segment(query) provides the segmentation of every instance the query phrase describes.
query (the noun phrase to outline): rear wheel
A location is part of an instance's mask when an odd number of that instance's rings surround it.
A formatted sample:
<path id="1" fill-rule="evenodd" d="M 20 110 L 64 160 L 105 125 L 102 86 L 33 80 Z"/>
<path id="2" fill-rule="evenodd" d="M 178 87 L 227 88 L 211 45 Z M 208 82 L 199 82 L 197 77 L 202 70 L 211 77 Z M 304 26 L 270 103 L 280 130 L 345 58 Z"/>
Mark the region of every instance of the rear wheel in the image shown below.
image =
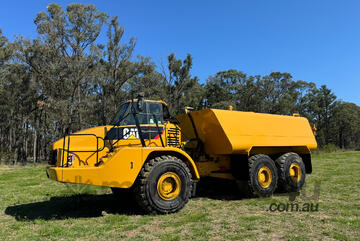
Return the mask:
<path id="1" fill-rule="evenodd" d="M 298 154 L 291 152 L 284 154 L 278 158 L 277 157 L 276 164 L 279 175 L 279 190 L 285 192 L 295 192 L 301 189 L 305 182 L 305 166 L 301 158 Z"/>
<path id="2" fill-rule="evenodd" d="M 275 190 L 277 186 L 277 181 L 278 177 L 276 167 L 274 162 L 269 156 L 261 154 L 251 156 L 248 161 L 249 167 L 249 172 L 248 189 L 250 195 L 252 196 L 267 197 L 272 195 Z"/>
<path id="3" fill-rule="evenodd" d="M 176 212 L 183 208 L 191 196 L 192 182 L 190 170 L 188 168 L 180 159 L 172 156 L 160 156 L 147 162 L 142 169 L 135 185 L 135 190 L 134 194 L 138 204 L 147 212 L 152 213 L 171 213 Z"/>

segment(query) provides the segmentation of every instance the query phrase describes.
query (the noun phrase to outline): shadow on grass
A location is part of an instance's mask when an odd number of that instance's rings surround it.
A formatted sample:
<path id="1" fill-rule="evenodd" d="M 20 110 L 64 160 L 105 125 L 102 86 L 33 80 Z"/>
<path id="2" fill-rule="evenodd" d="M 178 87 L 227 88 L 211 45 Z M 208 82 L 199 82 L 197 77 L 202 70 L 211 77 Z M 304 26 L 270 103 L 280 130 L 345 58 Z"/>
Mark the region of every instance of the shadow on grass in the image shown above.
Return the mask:
<path id="1" fill-rule="evenodd" d="M 37 219 L 47 220 L 56 219 L 77 218 L 100 217 L 107 213 L 131 215 L 145 214 L 141 210 L 141 208 L 136 205 L 134 200 L 128 196 L 118 197 L 112 194 L 92 195 L 94 194 L 77 194 L 79 195 L 53 197 L 46 201 L 10 206 L 6 208 L 5 213 L 16 218 L 19 221 L 29 221 Z M 243 199 L 236 183 L 233 181 L 211 178 L 203 178 L 198 184 L 195 198 L 203 197 L 220 200 L 238 200 Z"/>
<path id="2" fill-rule="evenodd" d="M 223 179 L 218 178 L 204 177 L 205 178 L 201 178 L 201 180 L 197 185 L 196 195 L 195 198 L 200 197 L 204 197 L 212 199 L 221 200 L 240 200 L 246 197 L 242 194 L 239 188 L 239 184 L 234 181 Z"/>
<path id="3" fill-rule="evenodd" d="M 7 207 L 5 211 L 5 214 L 15 217 L 19 221 L 29 221 L 37 219 L 47 220 L 54 219 L 78 218 L 99 217 L 105 215 L 108 213 L 114 213 L 130 215 L 142 214 L 139 207 L 134 207 L 134 203 L 129 200 L 125 200 L 121 201 L 111 194 L 96 195 L 84 194 L 79 195 L 58 197 L 53 197 L 47 201 L 11 206 Z"/>

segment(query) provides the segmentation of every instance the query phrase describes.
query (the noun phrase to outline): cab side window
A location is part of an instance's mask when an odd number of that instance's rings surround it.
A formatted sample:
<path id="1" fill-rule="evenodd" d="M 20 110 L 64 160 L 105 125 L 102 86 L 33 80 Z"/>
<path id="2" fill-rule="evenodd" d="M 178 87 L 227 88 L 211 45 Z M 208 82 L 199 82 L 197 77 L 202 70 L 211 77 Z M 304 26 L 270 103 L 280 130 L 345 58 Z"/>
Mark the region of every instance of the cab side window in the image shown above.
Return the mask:
<path id="1" fill-rule="evenodd" d="M 155 122 L 156 120 L 158 124 L 163 124 L 163 120 L 162 105 L 161 103 L 150 102 L 149 105 L 149 124 L 155 124 Z"/>
<path id="2" fill-rule="evenodd" d="M 169 110 L 167 106 L 163 104 L 162 106 L 163 108 L 163 118 L 165 121 L 169 120 L 171 116 Z"/>

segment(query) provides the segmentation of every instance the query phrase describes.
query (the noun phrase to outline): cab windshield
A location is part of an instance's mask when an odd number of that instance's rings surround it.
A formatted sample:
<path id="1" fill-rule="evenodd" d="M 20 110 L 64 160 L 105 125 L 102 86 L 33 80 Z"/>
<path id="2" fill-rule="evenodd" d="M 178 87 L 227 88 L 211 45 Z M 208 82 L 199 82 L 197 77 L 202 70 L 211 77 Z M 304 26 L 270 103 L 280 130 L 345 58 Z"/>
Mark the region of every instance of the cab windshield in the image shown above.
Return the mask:
<path id="1" fill-rule="evenodd" d="M 137 113 L 136 115 L 139 122 L 139 124 L 155 124 L 156 122 L 159 124 L 163 124 L 163 107 L 161 103 L 155 102 L 144 101 L 141 107 L 142 108 L 138 108 L 138 104 L 135 100 L 133 104 L 136 109 Z M 131 112 L 131 101 L 123 104 L 111 123 L 113 125 L 135 125 L 135 120 L 133 115 Z"/>
<path id="2" fill-rule="evenodd" d="M 120 107 L 120 109 L 117 114 L 116 114 L 111 122 L 112 125 L 119 125 L 119 122 L 124 118 L 125 114 L 125 113 L 127 110 L 129 106 L 129 102 L 128 102 L 124 104 Z"/>

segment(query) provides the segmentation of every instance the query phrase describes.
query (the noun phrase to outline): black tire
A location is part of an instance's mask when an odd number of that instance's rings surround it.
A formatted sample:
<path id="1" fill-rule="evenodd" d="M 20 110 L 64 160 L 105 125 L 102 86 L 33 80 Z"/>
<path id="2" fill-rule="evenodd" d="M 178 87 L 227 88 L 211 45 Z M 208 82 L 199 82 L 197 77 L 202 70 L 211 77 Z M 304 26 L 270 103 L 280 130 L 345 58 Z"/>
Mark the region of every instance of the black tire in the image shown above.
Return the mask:
<path id="1" fill-rule="evenodd" d="M 261 154 L 256 155 L 252 156 L 248 159 L 249 171 L 248 188 L 248 192 L 249 196 L 262 197 L 268 197 L 272 195 L 276 189 L 278 176 L 276 167 L 274 162 L 269 156 Z M 259 179 L 259 172 L 265 168 L 267 168 L 266 173 L 272 174 L 267 178 L 268 186 L 263 187 Z"/>
<path id="2" fill-rule="evenodd" d="M 306 176 L 305 166 L 301 158 L 298 154 L 291 152 L 284 154 L 278 158 L 277 158 L 275 162 L 278 170 L 279 176 L 279 181 L 278 190 L 281 192 L 295 192 L 300 191 L 304 184 L 305 184 L 305 180 Z M 290 176 L 290 167 L 292 164 L 297 165 L 300 167 L 299 173 L 301 174 L 298 179 Z"/>
<path id="3" fill-rule="evenodd" d="M 145 163 L 141 171 L 135 184 L 134 193 L 137 203 L 143 208 L 146 213 L 157 214 L 174 213 L 182 209 L 188 201 L 192 193 L 192 177 L 189 169 L 181 160 L 173 156 L 161 156 L 150 160 Z M 159 195 L 158 188 L 158 183 L 161 177 L 169 173 L 175 173 L 180 180 L 179 187 L 179 194 L 170 200 L 166 200 Z"/>

